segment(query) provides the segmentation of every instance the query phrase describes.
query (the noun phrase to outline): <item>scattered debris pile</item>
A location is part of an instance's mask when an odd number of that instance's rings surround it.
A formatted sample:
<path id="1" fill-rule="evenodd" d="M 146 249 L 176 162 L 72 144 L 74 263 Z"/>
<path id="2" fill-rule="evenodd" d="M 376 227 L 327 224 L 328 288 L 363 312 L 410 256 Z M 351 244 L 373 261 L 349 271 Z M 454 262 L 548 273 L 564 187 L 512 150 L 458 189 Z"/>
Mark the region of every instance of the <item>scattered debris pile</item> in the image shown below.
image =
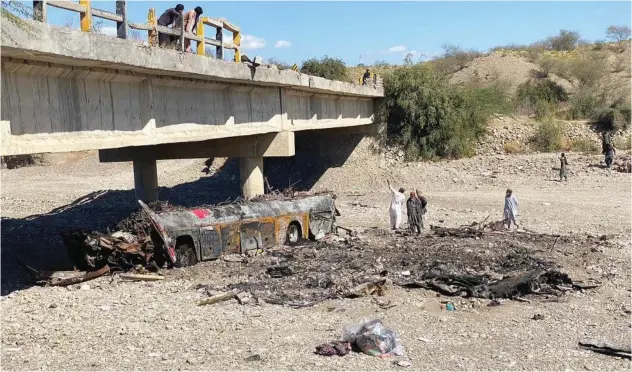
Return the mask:
<path id="1" fill-rule="evenodd" d="M 80 270 L 97 270 L 108 264 L 112 270 L 128 271 L 139 266 L 152 271 L 157 271 L 167 261 L 164 252 L 160 249 L 156 249 L 154 242 L 161 239 L 152 239 L 153 228 L 150 220 L 146 213 L 140 209 L 109 229 L 107 233 L 85 230 L 73 230 L 62 232 L 61 235 L 70 257 L 76 268 Z M 150 205 L 153 211 L 163 211 L 181 209 L 181 207 L 173 206 L 165 202 L 157 202 Z"/>
<path id="2" fill-rule="evenodd" d="M 248 281 L 235 282 L 222 286 L 213 286 L 213 291 L 246 293 L 255 300 L 295 307 L 311 306 L 327 299 L 351 298 L 369 296 L 379 299 L 394 285 L 432 290 L 447 296 L 460 296 L 490 299 L 499 298 L 521 299 L 525 296 L 536 296 L 540 295 L 559 296 L 571 291 L 595 288 L 599 283 L 585 283 L 573 281 L 555 261 L 555 252 L 574 254 L 584 245 L 585 251 L 589 251 L 593 241 L 576 241 L 571 237 L 520 232 L 484 231 L 473 227 L 450 229 L 435 229 L 434 234 L 421 237 L 405 233 L 395 234 L 378 229 L 366 231 L 359 236 L 338 237 L 330 241 L 315 242 L 292 248 L 281 247 L 251 259 L 245 265 L 223 262 L 221 270 L 228 276 L 248 274 Z M 383 304 L 386 309 L 393 304 Z"/>

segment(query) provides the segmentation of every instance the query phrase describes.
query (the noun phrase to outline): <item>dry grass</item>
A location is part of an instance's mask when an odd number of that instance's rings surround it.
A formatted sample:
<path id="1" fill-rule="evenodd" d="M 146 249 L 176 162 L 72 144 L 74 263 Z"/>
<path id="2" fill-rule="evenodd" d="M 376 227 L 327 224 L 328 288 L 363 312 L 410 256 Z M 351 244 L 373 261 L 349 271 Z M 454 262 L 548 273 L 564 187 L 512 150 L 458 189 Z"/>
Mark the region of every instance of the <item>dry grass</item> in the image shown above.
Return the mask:
<path id="1" fill-rule="evenodd" d="M 516 141 L 509 141 L 504 143 L 504 151 L 508 154 L 519 154 L 524 153 L 526 149 L 525 149 L 524 145 Z"/>
<path id="2" fill-rule="evenodd" d="M 614 138 L 613 142 L 616 149 L 623 150 L 628 150 L 632 149 L 632 138 L 629 133 L 625 135 Z"/>
<path id="3" fill-rule="evenodd" d="M 599 146 L 596 142 L 592 141 L 588 138 L 582 137 L 584 138 L 577 138 L 570 141 L 570 149 L 577 152 L 590 153 L 599 153 Z"/>

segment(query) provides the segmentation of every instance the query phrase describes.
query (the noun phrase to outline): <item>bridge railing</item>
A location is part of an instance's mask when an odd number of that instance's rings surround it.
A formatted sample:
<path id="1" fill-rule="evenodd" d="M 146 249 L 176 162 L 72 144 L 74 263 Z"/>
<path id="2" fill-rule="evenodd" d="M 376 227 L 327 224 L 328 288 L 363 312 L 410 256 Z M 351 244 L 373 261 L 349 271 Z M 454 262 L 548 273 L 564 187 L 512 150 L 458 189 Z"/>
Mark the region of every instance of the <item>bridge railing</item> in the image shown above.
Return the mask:
<path id="1" fill-rule="evenodd" d="M 126 1 L 116 1 L 116 13 L 93 8 L 90 0 L 80 0 L 76 2 L 64 0 L 56 1 L 33 1 L 33 16 L 35 21 L 47 22 L 47 6 L 58 8 L 80 13 L 80 26 L 82 31 L 87 32 L 93 31 L 92 16 L 116 22 L 117 26 L 117 38 L 128 39 L 129 29 L 148 31 L 149 46 L 158 46 L 158 32 L 179 37 L 179 49 L 183 51 L 185 40 L 192 40 L 197 42 L 197 55 L 206 55 L 206 45 L 216 46 L 216 59 L 224 59 L 224 49 L 234 50 L 236 63 L 241 61 L 241 54 L 240 50 L 241 34 L 240 28 L 223 19 L 215 19 L 207 17 L 201 17 L 198 22 L 196 34 L 185 32 L 183 25 L 183 17 L 180 17 L 180 23 L 179 28 L 172 28 L 158 25 L 155 9 L 151 7 L 149 11 L 147 24 L 141 24 L 129 22 L 127 16 Z M 208 38 L 204 36 L 205 24 L 215 28 L 215 38 Z M 224 42 L 223 29 L 233 33 L 232 42 Z"/>

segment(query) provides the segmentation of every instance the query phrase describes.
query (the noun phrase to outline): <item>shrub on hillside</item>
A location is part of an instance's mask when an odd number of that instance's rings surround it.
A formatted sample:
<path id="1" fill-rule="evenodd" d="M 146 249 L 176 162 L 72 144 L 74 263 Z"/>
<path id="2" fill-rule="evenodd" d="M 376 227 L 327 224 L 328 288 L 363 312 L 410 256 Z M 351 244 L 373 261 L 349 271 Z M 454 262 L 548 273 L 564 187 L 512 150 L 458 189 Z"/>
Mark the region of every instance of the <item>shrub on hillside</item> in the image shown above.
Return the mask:
<path id="1" fill-rule="evenodd" d="M 574 120 L 592 118 L 599 110 L 605 106 L 605 99 L 595 87 L 582 87 L 569 99 L 569 107 L 567 113 L 567 119 Z"/>
<path id="2" fill-rule="evenodd" d="M 600 146 L 595 142 L 585 137 L 581 138 L 577 138 L 571 141 L 571 145 L 570 146 L 572 150 L 577 152 L 592 153 L 600 153 Z"/>
<path id="3" fill-rule="evenodd" d="M 522 144 L 520 142 L 516 141 L 509 141 L 504 143 L 504 149 L 505 153 L 510 154 L 519 154 L 523 152 L 524 152 L 524 148 Z"/>
<path id="4" fill-rule="evenodd" d="M 607 107 L 597 111 L 592 118 L 594 122 L 606 130 L 619 130 L 626 129 L 630 125 L 631 115 L 631 109 L 629 105 L 619 103 L 615 103 Z"/>
<path id="5" fill-rule="evenodd" d="M 578 32 L 566 30 L 561 30 L 558 35 L 549 37 L 545 40 L 549 50 L 564 51 L 569 51 L 574 49 L 580 44 L 581 38 L 580 34 Z"/>
<path id="6" fill-rule="evenodd" d="M 384 77 L 385 101 L 389 134 L 399 140 L 406 150 L 407 158 L 412 159 L 420 157 L 427 158 L 447 157 L 454 158 L 474 155 L 477 141 L 486 131 L 486 124 L 492 114 L 506 106 L 506 96 L 494 87 L 482 88 L 474 86 L 453 86 L 448 83 L 447 78 L 436 70 L 434 64 L 417 64 L 397 68 Z"/>
<path id="7" fill-rule="evenodd" d="M 568 61 L 567 66 L 569 75 L 578 81 L 581 86 L 593 87 L 607 74 L 607 62 L 603 55 L 591 55 L 590 57 L 573 59 Z"/>
<path id="8" fill-rule="evenodd" d="M 516 93 L 516 104 L 519 111 L 528 114 L 534 114 L 538 118 L 545 118 L 556 112 L 557 104 L 568 100 L 568 94 L 562 86 L 548 79 L 541 79 L 539 80 L 530 80 L 518 86 Z"/>
<path id="9" fill-rule="evenodd" d="M 342 81 L 349 81 L 349 79 L 345 63 L 340 59 L 331 58 L 326 56 L 319 60 L 314 58 L 304 61 L 301 68 L 301 72 L 309 75 L 321 77 L 326 79 Z"/>
<path id="10" fill-rule="evenodd" d="M 535 150 L 542 152 L 553 152 L 563 147 L 563 129 L 560 124 L 553 120 L 547 120 L 540 123 L 537 128 L 536 132 L 531 141 Z"/>
<path id="11" fill-rule="evenodd" d="M 444 49 L 444 53 L 442 57 L 434 59 L 433 62 L 437 67 L 437 71 L 443 74 L 451 74 L 459 71 L 466 67 L 468 63 L 469 63 L 476 58 L 482 56 L 482 53 L 475 50 L 464 50 L 457 46 L 450 44 L 446 44 L 441 47 Z"/>

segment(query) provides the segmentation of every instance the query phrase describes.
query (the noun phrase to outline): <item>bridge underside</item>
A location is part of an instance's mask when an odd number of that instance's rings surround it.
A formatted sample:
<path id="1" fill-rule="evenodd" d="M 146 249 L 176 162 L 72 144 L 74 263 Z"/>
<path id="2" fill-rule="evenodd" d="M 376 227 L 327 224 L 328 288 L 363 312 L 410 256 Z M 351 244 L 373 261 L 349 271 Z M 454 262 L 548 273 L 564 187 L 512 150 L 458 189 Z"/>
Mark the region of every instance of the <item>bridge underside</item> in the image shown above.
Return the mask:
<path id="1" fill-rule="evenodd" d="M 230 83 L 220 83 L 181 78 L 156 76 L 106 69 L 64 66 L 50 63 L 2 58 L 2 142 L 3 156 L 36 153 L 77 151 L 198 141 L 260 134 L 366 125 L 373 122 L 373 99 L 369 98 L 308 92 L 285 87 L 269 87 Z"/>

